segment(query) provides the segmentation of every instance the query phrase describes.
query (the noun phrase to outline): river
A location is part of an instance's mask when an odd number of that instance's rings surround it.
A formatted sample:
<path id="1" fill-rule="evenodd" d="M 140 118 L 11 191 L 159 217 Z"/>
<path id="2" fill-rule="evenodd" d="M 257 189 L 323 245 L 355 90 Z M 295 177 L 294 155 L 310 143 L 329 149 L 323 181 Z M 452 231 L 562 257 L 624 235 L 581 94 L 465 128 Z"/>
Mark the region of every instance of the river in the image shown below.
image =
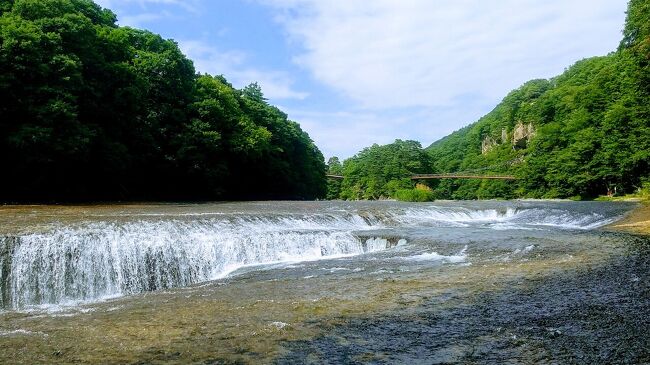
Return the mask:
<path id="1" fill-rule="evenodd" d="M 203 364 L 252 363 L 410 363 L 650 363 L 650 240 L 646 237 L 605 231 L 602 227 L 617 220 L 636 206 L 630 203 L 542 201 L 414 203 L 384 202 L 269 202 L 186 204 L 147 204 L 88 206 L 0 206 L 0 363 Z"/>

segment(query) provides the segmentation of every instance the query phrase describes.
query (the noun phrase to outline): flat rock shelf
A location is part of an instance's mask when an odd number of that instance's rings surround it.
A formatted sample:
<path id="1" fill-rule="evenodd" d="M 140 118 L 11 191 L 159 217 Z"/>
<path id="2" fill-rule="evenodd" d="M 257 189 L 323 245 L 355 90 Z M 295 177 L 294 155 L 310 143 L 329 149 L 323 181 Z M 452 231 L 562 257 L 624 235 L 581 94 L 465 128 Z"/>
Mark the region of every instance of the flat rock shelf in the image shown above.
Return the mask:
<path id="1" fill-rule="evenodd" d="M 500 363 L 644 363 L 650 361 L 650 342 L 645 333 L 650 326 L 650 240 L 643 236 L 603 230 L 636 207 L 635 203 L 537 201 L 416 203 L 382 202 L 274 202 L 84 206 L 26 206 L 0 207 L 0 308 L 0 363 L 195 364 L 260 363 L 293 364 Z"/>

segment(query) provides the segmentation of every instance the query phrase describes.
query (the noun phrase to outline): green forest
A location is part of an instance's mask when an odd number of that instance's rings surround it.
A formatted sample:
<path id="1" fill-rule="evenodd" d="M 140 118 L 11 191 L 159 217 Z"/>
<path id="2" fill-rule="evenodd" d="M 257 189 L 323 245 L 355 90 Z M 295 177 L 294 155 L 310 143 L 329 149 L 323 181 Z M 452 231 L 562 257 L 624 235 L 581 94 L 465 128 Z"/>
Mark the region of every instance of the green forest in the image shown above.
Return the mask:
<path id="1" fill-rule="evenodd" d="M 398 140 L 385 146 L 374 145 L 343 161 L 335 157 L 325 164 L 323 156 L 309 136 L 282 111 L 268 103 L 256 82 L 238 90 L 222 75 L 199 74 L 175 42 L 150 32 L 116 25 L 116 14 L 88 0 L 0 0 L 0 161 L 4 178 L 0 179 L 0 202 L 30 202 L 140 200 L 354 199 L 397 199 L 415 201 L 440 199 L 543 198 L 591 199 L 603 194 L 624 194 L 650 188 L 650 3 L 646 0 L 630 0 L 620 48 L 607 55 L 579 61 L 554 79 L 530 81 L 510 93 L 486 116 L 423 149 L 419 142 Z M 411 181 L 410 175 L 453 172 L 515 175 L 517 180 L 458 179 Z M 325 173 L 345 176 L 342 180 L 326 179 Z"/>
<path id="2" fill-rule="evenodd" d="M 198 75 L 191 61 L 184 56 L 176 43 L 147 31 L 117 26 L 115 14 L 89 0 L 0 0 L 0 164 L 3 168 L 0 183 L 0 202 L 41 201 L 272 199 L 315 199 L 326 194 L 325 165 L 322 154 L 307 134 L 281 110 L 268 104 L 259 86 L 254 83 L 238 91 L 223 76 Z"/>
<path id="3" fill-rule="evenodd" d="M 353 157 L 345 160 L 341 165 L 338 158 L 331 158 L 328 162 L 329 174 L 336 175 L 341 175 L 345 177 L 342 181 L 333 180 L 329 181 L 327 199 L 335 199 L 358 200 L 364 199 L 369 200 L 383 199 L 395 197 L 397 193 L 412 189 L 413 183 L 410 179 L 410 175 L 428 173 L 432 168 L 432 162 L 428 153 L 423 150 L 420 142 L 397 140 L 392 144 L 381 146 L 375 144 L 365 149 Z"/>
<path id="4" fill-rule="evenodd" d="M 418 149 L 417 143 L 397 141 L 392 145 L 370 147 L 342 163 L 329 163 L 330 173 L 343 171 L 344 181 L 329 181 L 329 198 L 356 199 L 396 198 L 406 200 L 421 200 L 424 195 L 429 199 L 552 198 L 592 199 L 600 195 L 633 193 L 650 187 L 650 2 L 646 0 L 631 0 L 628 6 L 627 18 L 619 48 L 606 56 L 582 60 L 567 69 L 563 74 L 549 80 L 533 80 L 508 94 L 496 108 L 476 122 L 449 135 L 423 150 Z M 422 171 L 429 173 L 470 172 L 477 174 L 515 175 L 519 180 L 451 179 L 422 182 L 416 187 L 404 177 Z"/>

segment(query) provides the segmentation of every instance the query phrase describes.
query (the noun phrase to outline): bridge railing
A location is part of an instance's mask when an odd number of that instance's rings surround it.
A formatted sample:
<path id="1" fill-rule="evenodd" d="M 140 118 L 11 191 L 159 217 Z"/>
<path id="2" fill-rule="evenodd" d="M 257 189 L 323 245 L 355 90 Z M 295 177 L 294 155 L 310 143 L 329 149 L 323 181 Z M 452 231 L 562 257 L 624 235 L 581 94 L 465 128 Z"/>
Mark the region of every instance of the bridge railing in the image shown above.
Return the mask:
<path id="1" fill-rule="evenodd" d="M 436 179 L 481 179 L 504 180 L 517 180 L 518 178 L 514 176 L 510 175 L 486 175 L 464 174 L 418 174 L 410 177 L 411 180 Z"/>
<path id="2" fill-rule="evenodd" d="M 484 175 L 462 174 L 419 174 L 410 176 L 410 180 L 440 179 L 479 179 L 502 180 L 517 180 L 518 178 L 514 176 L 510 175 Z M 344 176 L 340 175 L 335 175 L 327 174 L 326 177 L 333 179 L 344 179 Z"/>

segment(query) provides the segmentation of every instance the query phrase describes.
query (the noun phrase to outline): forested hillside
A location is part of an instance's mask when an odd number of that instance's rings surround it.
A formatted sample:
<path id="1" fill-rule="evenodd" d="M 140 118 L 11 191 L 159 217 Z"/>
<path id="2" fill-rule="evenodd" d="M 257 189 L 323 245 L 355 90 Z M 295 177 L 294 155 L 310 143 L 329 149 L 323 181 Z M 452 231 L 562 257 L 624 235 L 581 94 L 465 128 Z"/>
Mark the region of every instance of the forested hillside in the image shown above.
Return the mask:
<path id="1" fill-rule="evenodd" d="M 329 174 L 346 176 L 342 181 L 331 180 L 329 184 L 328 198 L 353 200 L 366 199 L 370 200 L 392 198 L 399 191 L 412 189 L 413 184 L 409 177 L 414 174 L 428 173 L 432 168 L 429 155 L 423 150 L 419 142 L 396 140 L 394 143 L 382 146 L 376 145 L 366 148 L 354 156 L 344 161 L 342 166 L 337 158 L 329 159 Z"/>
<path id="2" fill-rule="evenodd" d="M 0 164 L 3 173 L 0 182 L 0 201 L 140 200 L 290 198 L 315 198 L 325 195 L 324 158 L 307 134 L 283 112 L 267 103 L 257 83 L 238 91 L 221 76 L 197 75 L 192 63 L 180 51 L 176 43 L 147 31 L 117 26 L 115 14 L 88 0 L 1 0 L 0 6 Z"/>
<path id="3" fill-rule="evenodd" d="M 533 80 L 507 95 L 494 110 L 476 122 L 434 143 L 426 149 L 428 156 L 423 155 L 416 144 L 410 143 L 407 155 L 401 152 L 405 142 L 397 141 L 392 145 L 370 147 L 340 164 L 337 159 L 330 163 L 330 173 L 346 175 L 344 181 L 329 181 L 328 198 L 357 199 L 397 198 L 404 200 L 518 198 L 592 198 L 605 194 L 621 194 L 634 192 L 642 188 L 650 189 L 650 0 L 632 0 L 629 4 L 627 19 L 619 49 L 606 56 L 582 60 L 569 68 L 561 75 L 549 80 Z M 464 172 L 474 175 L 515 175 L 519 180 L 451 179 L 410 182 L 407 177 L 417 173 L 449 173 Z"/>
<path id="4" fill-rule="evenodd" d="M 435 171 L 444 172 L 471 171 L 514 174 L 519 177 L 519 181 L 459 180 L 443 180 L 434 187 L 435 197 L 460 199 L 530 197 L 539 198 L 595 197 L 600 194 L 633 192 L 647 182 L 650 175 L 650 29 L 650 2 L 646 0 L 632 0 L 629 5 L 623 40 L 618 50 L 606 56 L 582 60 L 566 70 L 563 74 L 550 80 L 535 80 L 510 93 L 495 109 L 477 122 L 446 137 L 427 148 L 432 157 Z"/>

